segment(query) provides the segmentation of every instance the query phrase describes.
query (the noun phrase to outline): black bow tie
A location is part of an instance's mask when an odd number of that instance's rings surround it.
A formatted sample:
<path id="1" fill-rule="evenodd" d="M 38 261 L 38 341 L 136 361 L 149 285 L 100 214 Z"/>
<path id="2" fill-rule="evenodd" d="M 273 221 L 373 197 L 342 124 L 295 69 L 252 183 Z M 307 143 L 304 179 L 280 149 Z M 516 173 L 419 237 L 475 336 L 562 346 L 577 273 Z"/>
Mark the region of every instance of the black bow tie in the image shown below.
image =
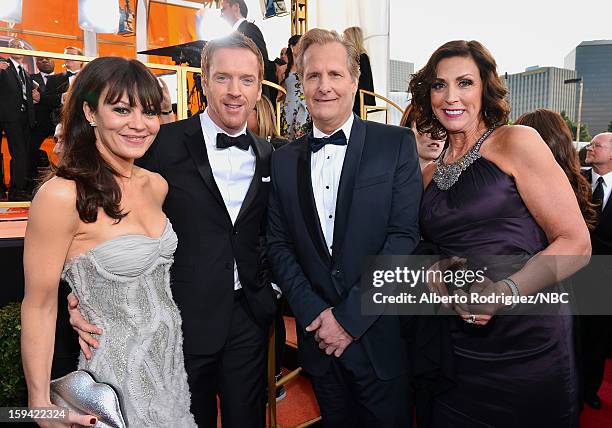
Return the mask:
<path id="1" fill-rule="evenodd" d="M 217 134 L 217 138 L 216 145 L 218 149 L 225 149 L 233 146 L 245 151 L 249 148 L 251 142 L 251 138 L 246 134 L 242 134 L 238 136 L 233 137 L 221 132 Z"/>
<path id="2" fill-rule="evenodd" d="M 66 75 L 69 77 L 74 76 L 76 76 L 77 73 L 76 72 L 68 71 L 70 70 L 66 71 Z"/>
<path id="3" fill-rule="evenodd" d="M 308 138 L 311 151 L 315 153 L 321 149 L 327 144 L 340 145 L 347 145 L 347 140 L 343 130 L 339 130 L 330 136 L 321 138 L 316 138 L 312 136 Z"/>

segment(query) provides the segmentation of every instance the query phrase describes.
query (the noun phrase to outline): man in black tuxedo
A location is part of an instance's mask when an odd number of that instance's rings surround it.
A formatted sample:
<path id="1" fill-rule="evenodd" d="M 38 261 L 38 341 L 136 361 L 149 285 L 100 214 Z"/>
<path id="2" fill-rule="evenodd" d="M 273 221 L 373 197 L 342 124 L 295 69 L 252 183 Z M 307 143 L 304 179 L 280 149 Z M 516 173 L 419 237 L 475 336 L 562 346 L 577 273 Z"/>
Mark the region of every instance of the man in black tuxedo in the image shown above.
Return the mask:
<path id="1" fill-rule="evenodd" d="M 0 128 L 7 134 L 8 148 L 11 156 L 10 165 L 10 172 L 11 182 L 8 196 L 10 200 L 21 201 L 30 199 L 27 180 L 29 164 L 31 129 L 35 124 L 34 103 L 40 101 L 40 94 L 34 87 L 31 78 L 25 68 L 23 55 L 11 54 L 8 60 L 0 60 L 0 92 L 2 99 L 0 103 Z M 8 47 L 18 49 L 26 49 L 25 43 L 16 39 L 10 39 Z"/>
<path id="2" fill-rule="evenodd" d="M 410 254 L 419 241 L 418 214 L 422 185 L 414 136 L 410 130 L 361 120 L 351 112 L 357 88 L 359 56 L 354 46 L 345 41 L 335 32 L 314 28 L 301 37 L 302 46 L 296 62 L 313 124 L 313 132 L 277 150 L 272 156 L 271 179 L 273 188 L 268 211 L 268 255 L 276 280 L 287 299 L 296 317 L 299 356 L 301 364 L 310 375 L 325 427 L 409 427 L 411 423 L 411 400 L 408 383 L 407 345 L 401 335 L 399 318 L 395 316 L 366 316 L 361 314 L 360 271 L 363 257 L 378 254 L 395 255 Z"/>
<path id="3" fill-rule="evenodd" d="M 591 233 L 592 256 L 612 255 L 612 204 L 610 197 L 612 186 L 612 132 L 607 132 L 596 135 L 587 147 L 586 162 L 593 167 L 584 174 L 592 187 L 592 202 L 597 205 L 598 215 L 598 223 L 596 227 Z M 612 318 L 608 316 L 580 316 L 580 325 L 583 366 L 583 386 L 584 400 L 590 406 L 599 410 L 602 406 L 601 401 L 597 394 L 603 379 L 607 349 L 612 337 Z M 611 269 L 609 263 L 601 257 L 596 257 L 595 262 L 599 277 L 605 286 L 609 286 Z"/>
<path id="4" fill-rule="evenodd" d="M 217 424 L 217 394 L 220 399 L 222 425 L 231 428 L 263 427 L 265 423 L 265 403 L 264 399 L 267 333 L 276 312 L 276 297 L 271 285 L 264 257 L 264 228 L 270 182 L 269 163 L 273 147 L 247 130 L 247 119 L 261 95 L 263 67 L 261 56 L 254 43 L 240 33 L 234 33 L 228 37 L 208 42 L 202 53 L 202 84 L 208 100 L 208 107 L 202 114 L 162 126 L 156 139 L 138 165 L 158 173 L 168 181 L 169 189 L 163 208 L 178 236 L 178 244 L 171 273 L 172 294 L 181 312 L 184 339 L 183 348 L 191 395 L 191 409 L 199 426 L 215 428 Z M 95 327 L 85 323 L 77 311 L 72 310 L 71 319 L 82 339 L 91 345 L 95 343 L 86 332 L 94 332 Z"/>
<path id="5" fill-rule="evenodd" d="M 41 145 L 45 139 L 54 134 L 54 127 L 51 118 L 51 111 L 49 103 L 45 102 L 47 81 L 54 73 L 55 64 L 53 59 L 45 57 L 36 57 L 36 64 L 39 72 L 31 75 L 32 80 L 38 85 L 38 90 L 41 95 L 41 101 L 34 105 L 36 125 L 32 131 L 32 135 L 30 147 L 30 167 L 29 176 L 32 180 L 37 178 L 39 155 L 39 150 Z"/>
<path id="6" fill-rule="evenodd" d="M 244 0 L 223 0 L 222 5 L 222 17 L 231 25 L 233 30 L 240 32 L 251 39 L 255 44 L 261 53 L 264 63 L 264 79 L 274 83 L 278 83 L 276 75 L 276 68 L 273 62 L 269 61 L 266 43 L 263 35 L 260 29 L 252 22 L 247 21 L 248 12 L 248 8 Z M 267 86 L 263 88 L 263 92 L 274 104 L 277 94 L 277 90 Z"/>
<path id="7" fill-rule="evenodd" d="M 49 76 L 46 83 L 45 90 L 42 100 L 46 107 L 50 109 L 53 126 L 61 121 L 61 108 L 64 103 L 66 94 L 73 80 L 83 66 L 83 62 L 75 60 L 65 60 L 64 65 L 66 71 L 62 73 Z M 80 48 L 69 46 L 64 49 L 64 54 L 75 55 L 83 55 Z"/>

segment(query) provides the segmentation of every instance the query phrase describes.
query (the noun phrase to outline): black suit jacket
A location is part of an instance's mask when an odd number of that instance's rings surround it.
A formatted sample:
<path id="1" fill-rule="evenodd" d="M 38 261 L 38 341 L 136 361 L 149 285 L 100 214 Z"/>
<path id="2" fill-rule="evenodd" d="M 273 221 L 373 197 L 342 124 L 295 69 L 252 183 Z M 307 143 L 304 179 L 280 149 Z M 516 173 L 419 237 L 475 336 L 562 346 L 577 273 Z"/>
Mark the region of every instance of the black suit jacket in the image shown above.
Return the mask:
<path id="1" fill-rule="evenodd" d="M 69 90 L 69 77 L 67 72 L 58 74 L 55 74 L 48 77 L 45 91 L 41 96 L 41 103 L 45 105 L 51 112 L 51 119 L 54 126 L 61 121 L 61 95 Z"/>
<path id="2" fill-rule="evenodd" d="M 254 23 L 245 20 L 238 26 L 237 30 L 252 40 L 260 51 L 264 60 L 264 64 L 269 59 L 265 40 L 261 31 Z"/>
<path id="3" fill-rule="evenodd" d="M 47 95 L 46 90 L 46 84 L 40 72 L 35 74 L 31 75 L 32 80 L 39 84 L 38 90 L 41 97 L 40 102 L 34 105 L 36 125 L 37 131 L 41 137 L 44 136 L 52 135 L 54 130 L 51 118 L 51 109 L 46 99 Z M 49 75 L 48 79 L 52 77 L 54 75 Z"/>
<path id="4" fill-rule="evenodd" d="M 184 337 L 184 350 L 186 354 L 209 354 L 219 351 L 225 343 L 229 329 L 234 297 L 234 259 L 237 264 L 239 277 L 249 307 L 255 320 L 266 328 L 273 319 L 276 308 L 276 299 L 265 270 L 262 241 L 269 188 L 269 163 L 272 147 L 267 141 L 258 139 L 251 134 L 256 160 L 255 173 L 234 226 L 215 181 L 208 158 L 199 115 L 190 118 L 162 126 L 156 139 L 139 164 L 146 169 L 157 172 L 168 181 L 169 189 L 163 208 L 178 236 L 178 244 L 171 272 L 171 285 L 174 298 L 181 312 Z"/>
<path id="5" fill-rule="evenodd" d="M 39 86 L 39 89 L 38 89 L 40 93 L 44 93 L 46 89 L 46 84 L 40 72 L 31 75 L 32 80 L 36 82 Z M 53 75 L 51 75 L 47 77 L 51 77 Z"/>
<path id="6" fill-rule="evenodd" d="M 358 90 L 362 89 L 374 92 L 373 77 L 370 63 L 368 55 L 365 53 L 360 54 L 360 75 L 358 83 Z M 353 111 L 356 115 L 360 116 L 360 101 L 359 90 L 355 97 Z M 365 105 L 375 105 L 376 102 L 374 96 L 365 93 L 364 100 Z"/>
<path id="7" fill-rule="evenodd" d="M 264 79 L 278 84 L 276 77 L 276 70 L 273 62 L 269 61 L 266 43 L 261 30 L 253 23 L 245 20 L 238 26 L 237 30 L 253 41 L 261 53 L 264 65 Z M 262 92 L 275 104 L 277 91 L 267 86 L 264 86 Z"/>
<path id="8" fill-rule="evenodd" d="M 273 187 L 268 210 L 268 256 L 277 282 L 287 298 L 296 317 L 300 362 L 307 371 L 315 375 L 324 375 L 332 358 L 319 349 L 312 333 L 305 333 L 305 327 L 326 308 L 333 307 L 334 316 L 347 332 L 357 340 L 347 348 L 341 358 L 347 366 L 351 366 L 351 346 L 363 346 L 379 379 L 389 379 L 407 372 L 407 346 L 401 336 L 399 319 L 395 316 L 361 316 L 360 274 L 362 258 L 378 254 L 395 255 L 410 254 L 419 241 L 418 213 L 422 189 L 422 181 L 413 133 L 407 129 L 365 121 L 355 117 L 342 170 L 337 200 L 332 257 L 327 250 L 317 213 L 311 181 L 311 154 L 306 135 L 273 153 L 271 178 Z"/>
<path id="9" fill-rule="evenodd" d="M 598 225 L 591 233 L 592 255 L 612 255 L 612 198 L 609 198 L 599 217 Z M 590 184 L 592 182 L 592 170 L 584 170 L 584 174 Z"/>
<path id="10" fill-rule="evenodd" d="M 5 70 L 0 70 L 0 122 L 14 122 L 20 120 L 21 114 L 21 109 L 23 97 L 21 83 L 17 70 L 11 60 L 6 60 L 10 66 Z M 26 108 L 29 123 L 31 127 L 35 125 L 35 118 L 32 95 L 33 86 L 31 78 L 27 72 L 24 72 L 26 80 L 26 98 L 27 96 Z"/>

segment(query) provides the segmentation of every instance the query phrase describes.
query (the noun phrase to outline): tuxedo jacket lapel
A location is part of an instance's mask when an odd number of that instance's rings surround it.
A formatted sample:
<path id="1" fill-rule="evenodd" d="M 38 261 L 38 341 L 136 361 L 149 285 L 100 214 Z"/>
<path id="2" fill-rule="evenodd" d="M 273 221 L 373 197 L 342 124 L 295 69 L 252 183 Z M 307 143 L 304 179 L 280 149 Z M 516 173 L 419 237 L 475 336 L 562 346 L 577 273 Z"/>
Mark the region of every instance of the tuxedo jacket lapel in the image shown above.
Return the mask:
<path id="1" fill-rule="evenodd" d="M 612 216 L 612 196 L 610 196 L 606 204 L 603 208 L 601 215 L 601 219 L 607 218 L 611 216 Z"/>
<path id="2" fill-rule="evenodd" d="M 9 61 L 9 67 L 12 71 L 12 74 L 17 85 L 21 88 L 22 82 L 17 69 L 14 65 L 12 61 Z M 26 81 L 26 86 L 27 84 L 27 79 Z M 24 73 L 25 75 L 25 70 Z"/>
<path id="3" fill-rule="evenodd" d="M 38 73 L 31 76 L 33 81 L 37 81 L 35 82 L 38 83 L 39 87 L 39 92 L 41 92 L 41 95 L 46 89 L 46 84 L 44 80 L 44 79 L 40 73 Z"/>
<path id="4" fill-rule="evenodd" d="M 607 203 L 603 208 L 599 216 L 600 221 L 605 217 L 609 217 L 612 213 L 612 197 L 610 197 L 607 202 Z M 587 180 L 590 186 L 592 186 L 593 179 L 592 174 L 592 169 L 589 169 L 583 172 L 583 173 Z M 592 188 L 591 189 L 591 198 L 593 193 Z"/>
<path id="5" fill-rule="evenodd" d="M 251 146 L 253 149 L 256 158 L 254 174 L 245 197 L 242 203 L 236 222 L 237 224 L 243 215 L 247 212 L 248 208 L 252 205 L 255 200 L 261 186 L 262 177 L 269 177 L 269 171 L 264 171 L 265 159 L 269 158 L 270 152 L 260 144 L 256 137 L 249 131 L 246 131 L 252 140 Z"/>
<path id="6" fill-rule="evenodd" d="M 185 130 L 185 144 L 201 176 L 209 190 L 214 196 L 216 200 L 227 214 L 227 218 L 231 221 L 230 217 L 221 194 L 216 183 L 210 164 L 200 122 L 199 115 L 195 115 L 190 118 Z"/>
<path id="7" fill-rule="evenodd" d="M 365 123 L 360 119 L 355 116 L 343 164 L 339 185 L 336 205 L 333 240 L 333 259 L 338 260 L 343 250 L 344 239 L 348 222 L 353 195 L 353 191 L 361 160 L 362 151 L 365 143 L 366 131 Z"/>
<path id="8" fill-rule="evenodd" d="M 297 182 L 299 203 L 306 227 L 317 251 L 321 259 L 330 265 L 331 259 L 322 230 L 315 202 L 311 178 L 311 151 L 306 137 L 304 137 L 299 147 L 301 151 L 299 155 L 297 167 Z"/>

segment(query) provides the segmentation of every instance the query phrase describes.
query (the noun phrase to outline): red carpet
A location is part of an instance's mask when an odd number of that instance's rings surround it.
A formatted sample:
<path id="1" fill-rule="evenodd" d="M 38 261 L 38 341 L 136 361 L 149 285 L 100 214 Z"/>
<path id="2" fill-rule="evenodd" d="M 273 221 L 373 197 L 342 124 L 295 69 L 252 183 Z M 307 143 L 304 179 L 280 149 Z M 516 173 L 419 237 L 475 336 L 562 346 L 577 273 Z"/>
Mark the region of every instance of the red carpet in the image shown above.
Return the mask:
<path id="1" fill-rule="evenodd" d="M 288 393 L 286 398 L 277 405 L 277 415 L 278 425 L 283 428 L 294 427 L 318 415 L 318 407 L 315 400 L 308 380 L 302 377 L 298 377 L 290 382 L 287 386 Z M 608 359 L 606 367 L 605 377 L 599 392 L 599 396 L 602 401 L 604 407 L 600 410 L 594 410 L 586 405 L 581 416 L 581 428 L 612 428 L 612 359 Z"/>
<path id="2" fill-rule="evenodd" d="M 608 359 L 606 365 L 606 369 L 603 382 L 598 394 L 602 402 L 603 406 L 601 410 L 595 410 L 585 405 L 581 418 L 581 428 L 608 428 L 612 427 L 612 359 Z"/>

